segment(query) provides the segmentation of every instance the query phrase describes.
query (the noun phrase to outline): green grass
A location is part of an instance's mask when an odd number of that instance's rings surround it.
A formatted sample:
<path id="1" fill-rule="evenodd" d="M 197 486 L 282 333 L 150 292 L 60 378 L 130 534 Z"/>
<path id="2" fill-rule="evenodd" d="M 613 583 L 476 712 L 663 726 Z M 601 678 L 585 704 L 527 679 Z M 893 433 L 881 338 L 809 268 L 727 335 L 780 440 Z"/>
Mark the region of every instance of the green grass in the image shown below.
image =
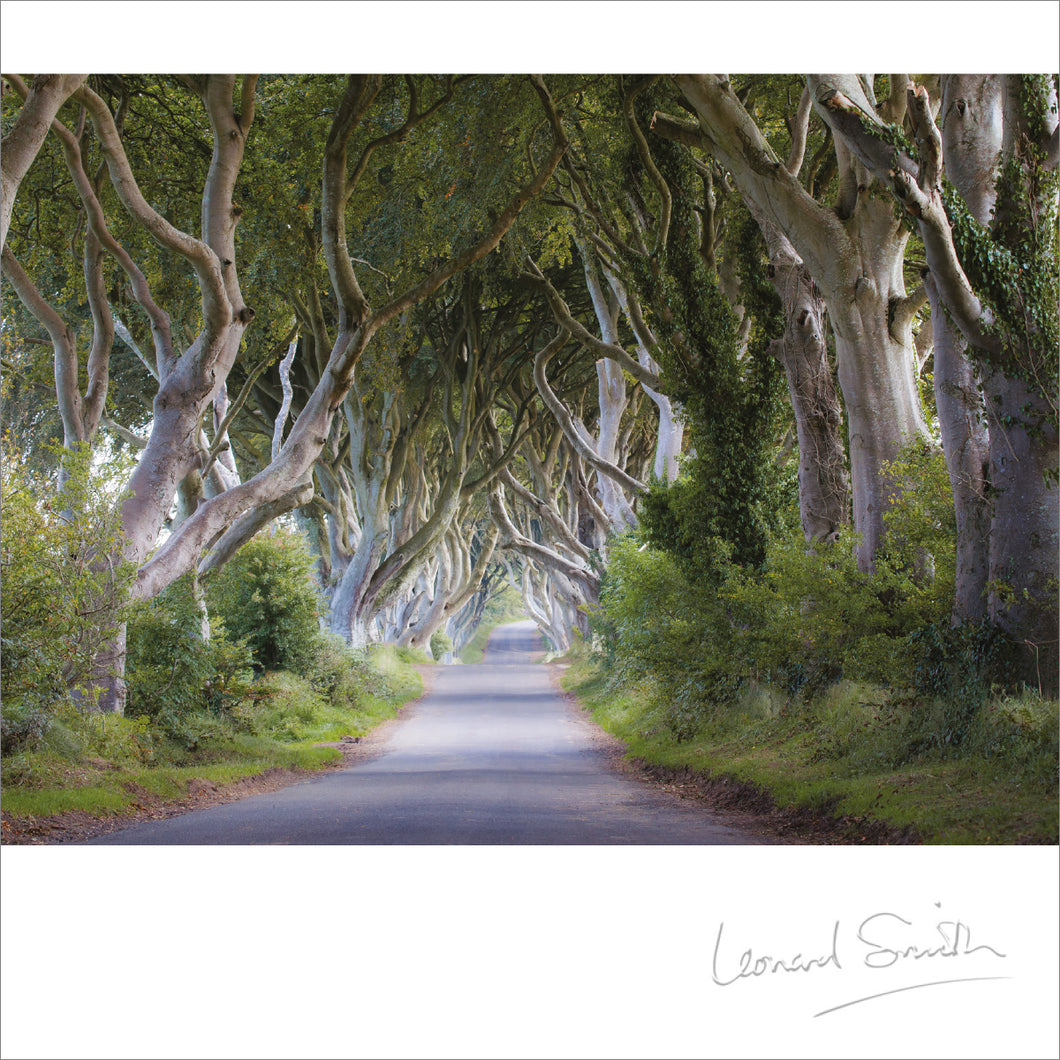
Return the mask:
<path id="1" fill-rule="evenodd" d="M 488 626 L 480 625 L 473 637 L 459 654 L 458 658 L 465 664 L 477 664 L 483 661 L 490 634 L 497 626 L 504 623 L 496 623 Z"/>
<path id="2" fill-rule="evenodd" d="M 897 828 L 913 827 L 926 844 L 1056 843 L 1060 826 L 1057 795 L 1056 707 L 1031 695 L 992 702 L 959 749 L 933 746 L 910 752 L 913 718 L 891 704 L 883 690 L 873 685 L 846 683 L 833 687 L 811 705 L 785 710 L 782 696 L 761 687 L 744 694 L 733 707 L 714 713 L 689 740 L 676 741 L 668 725 L 666 707 L 651 679 L 623 684 L 608 680 L 594 660 L 575 659 L 563 679 L 564 687 L 578 695 L 604 729 L 626 742 L 629 755 L 654 765 L 746 780 L 769 793 L 779 806 L 876 819 Z"/>
<path id="3" fill-rule="evenodd" d="M 186 795 L 189 783 L 194 779 L 208 780 L 219 787 L 278 767 L 302 770 L 318 768 L 340 757 L 338 751 L 328 748 L 281 748 L 266 757 L 233 763 L 138 768 L 118 763 L 94 780 L 84 773 L 72 773 L 71 778 L 78 781 L 71 786 L 7 790 L 3 797 L 3 810 L 16 816 L 47 816 L 73 810 L 84 811 L 97 816 L 116 814 L 136 807 L 145 794 L 168 799 L 180 799 Z"/>
<path id="4" fill-rule="evenodd" d="M 467 664 L 482 663 L 491 632 L 499 626 L 527 619 L 520 594 L 509 585 L 505 590 L 487 604 L 481 621 L 473 637 L 458 655 L 460 662 Z"/>
<path id="5" fill-rule="evenodd" d="M 316 744 L 336 741 L 345 735 L 362 736 L 395 715 L 404 704 L 422 693 L 422 681 L 410 663 L 420 657 L 385 645 L 372 651 L 369 663 L 339 683 L 330 696 L 323 695 L 306 680 L 289 673 L 269 673 L 254 684 L 252 695 L 235 705 L 230 716 L 192 714 L 182 718 L 178 732 L 165 732 L 145 718 L 81 717 L 70 710 L 57 718 L 43 742 L 33 749 L 5 756 L 2 762 L 2 810 L 15 816 L 43 817 L 73 810 L 104 816 L 132 811 L 146 794 L 167 799 L 184 798 L 190 780 L 198 778 L 221 786 L 277 768 L 312 772 L 340 758 L 339 751 Z"/>
<path id="6" fill-rule="evenodd" d="M 377 644 L 370 647 L 369 654 L 373 667 L 390 681 L 413 685 L 419 676 L 408 668 L 412 665 L 431 665 L 435 660 L 425 650 L 408 647 L 402 647 L 392 644 Z"/>

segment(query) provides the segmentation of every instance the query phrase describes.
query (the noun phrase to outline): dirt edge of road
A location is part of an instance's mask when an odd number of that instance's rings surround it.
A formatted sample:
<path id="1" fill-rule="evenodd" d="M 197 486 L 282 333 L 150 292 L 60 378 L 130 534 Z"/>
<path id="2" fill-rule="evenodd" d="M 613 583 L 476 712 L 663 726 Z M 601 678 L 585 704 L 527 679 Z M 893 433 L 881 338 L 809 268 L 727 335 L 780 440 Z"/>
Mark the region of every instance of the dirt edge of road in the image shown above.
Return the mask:
<path id="1" fill-rule="evenodd" d="M 148 821 L 161 820 L 217 805 L 226 804 L 254 795 L 272 792 L 330 772 L 343 770 L 381 755 L 395 727 L 410 716 L 418 703 L 431 692 L 435 679 L 435 667 L 431 665 L 415 665 L 423 683 L 423 693 L 400 708 L 396 716 L 379 724 L 366 736 L 319 744 L 340 751 L 340 758 L 315 770 L 298 770 L 274 767 L 226 785 L 218 785 L 203 779 L 191 779 L 185 796 L 175 799 L 154 795 L 142 789 L 127 788 L 138 799 L 133 806 L 122 813 L 101 817 L 82 811 L 69 811 L 44 817 L 18 817 L 2 812 L 2 845 L 39 845 L 77 842 L 108 834 Z"/>
<path id="2" fill-rule="evenodd" d="M 554 691 L 568 703 L 575 718 L 582 724 L 593 743 L 607 758 L 612 768 L 655 789 L 696 801 L 715 812 L 722 823 L 775 843 L 811 845 L 909 845 L 922 843 L 914 828 L 899 828 L 869 817 L 830 814 L 826 811 L 780 807 L 768 792 L 756 785 L 730 777 L 715 776 L 688 768 L 675 769 L 655 765 L 628 755 L 627 744 L 603 730 L 576 696 L 562 688 L 560 680 L 564 666 L 551 665 L 549 669 Z"/>
<path id="3" fill-rule="evenodd" d="M 576 697 L 560 687 L 561 665 L 546 665 L 554 692 L 563 698 L 593 744 L 613 769 L 654 789 L 696 801 L 708 808 L 725 824 L 772 843 L 838 845 L 919 844 L 920 840 L 913 829 L 900 829 L 870 818 L 831 815 L 826 812 L 780 808 L 768 793 L 754 785 L 726 777 L 711 776 L 688 769 L 673 770 L 628 757 L 625 743 L 601 729 Z M 407 719 L 433 687 L 437 670 L 433 665 L 416 666 L 425 686 L 421 696 L 402 707 L 395 718 L 388 720 L 363 737 L 320 745 L 336 748 L 342 757 L 316 771 L 273 768 L 224 786 L 204 780 L 191 780 L 185 797 L 169 799 L 139 790 L 137 803 L 127 812 L 101 818 L 79 810 L 34 819 L 2 813 L 2 841 L 4 845 L 35 845 L 73 843 L 104 835 L 147 821 L 163 819 L 291 786 L 327 772 L 343 770 L 383 754 L 394 728 Z"/>

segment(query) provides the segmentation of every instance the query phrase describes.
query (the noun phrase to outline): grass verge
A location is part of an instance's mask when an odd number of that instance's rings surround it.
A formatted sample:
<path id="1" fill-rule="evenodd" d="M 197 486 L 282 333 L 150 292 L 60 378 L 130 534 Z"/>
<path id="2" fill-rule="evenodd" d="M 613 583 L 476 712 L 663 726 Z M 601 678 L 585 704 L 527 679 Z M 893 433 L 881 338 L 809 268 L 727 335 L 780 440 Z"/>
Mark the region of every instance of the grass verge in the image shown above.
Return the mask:
<path id="1" fill-rule="evenodd" d="M 423 692 L 423 683 L 412 663 L 423 661 L 391 646 L 374 648 L 366 665 L 360 668 L 353 685 L 324 695 L 306 680 L 289 673 L 268 673 L 253 684 L 251 693 L 223 715 L 189 715 L 165 729 L 145 718 L 83 717 L 71 712 L 57 718 L 38 747 L 2 759 L 2 810 L 11 818 L 45 818 L 77 810 L 96 817 L 135 814 L 145 801 L 183 800 L 194 780 L 218 788 L 274 771 L 311 772 L 335 763 L 342 757 L 336 749 L 317 745 L 347 736 L 363 737 Z"/>
<path id="2" fill-rule="evenodd" d="M 920 745 L 910 736 L 912 719 L 877 686 L 842 682 L 809 704 L 789 707 L 778 693 L 761 687 L 745 691 L 734 704 L 707 717 L 692 737 L 676 740 L 667 719 L 667 707 L 650 679 L 620 681 L 609 677 L 592 657 L 575 656 L 561 683 L 589 709 L 596 722 L 627 745 L 627 756 L 667 772 L 690 772 L 701 777 L 729 778 L 763 792 L 782 810 L 884 824 L 931 844 L 1055 844 L 1058 840 L 1056 705 L 1028 696 L 991 701 L 960 748 Z"/>
<path id="3" fill-rule="evenodd" d="M 473 637 L 458 655 L 460 662 L 466 664 L 477 664 L 482 662 L 490 635 L 497 626 L 505 623 L 499 622 L 488 625 L 480 625 Z"/>
<path id="4" fill-rule="evenodd" d="M 491 632 L 499 626 L 527 619 L 521 598 L 516 591 L 508 587 L 505 591 L 487 605 L 483 618 L 470 641 L 458 654 L 460 662 L 466 664 L 482 663 Z"/>

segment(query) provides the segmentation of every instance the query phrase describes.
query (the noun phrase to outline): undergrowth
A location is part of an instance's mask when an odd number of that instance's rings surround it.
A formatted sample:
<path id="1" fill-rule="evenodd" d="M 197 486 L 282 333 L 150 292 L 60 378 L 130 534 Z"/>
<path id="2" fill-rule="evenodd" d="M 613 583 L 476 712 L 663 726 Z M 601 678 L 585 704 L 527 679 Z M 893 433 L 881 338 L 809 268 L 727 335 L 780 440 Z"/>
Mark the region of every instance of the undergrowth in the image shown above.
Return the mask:
<path id="1" fill-rule="evenodd" d="M 460 661 L 466 664 L 477 664 L 483 661 L 490 636 L 496 627 L 528 618 L 521 597 L 513 588 L 507 587 L 505 591 L 487 604 L 481 620 L 473 636 L 458 654 Z"/>
<path id="2" fill-rule="evenodd" d="M 1033 692 L 987 693 L 973 711 L 962 713 L 957 741 L 937 738 L 953 726 L 954 704 L 946 698 L 901 696 L 883 685 L 861 680 L 842 679 L 812 696 L 791 696 L 781 685 L 750 681 L 724 704 L 698 719 L 693 732 L 678 737 L 673 726 L 674 709 L 665 685 L 652 676 L 610 668 L 583 645 L 573 655 L 563 685 L 582 699 L 600 725 L 626 743 L 629 755 L 655 765 L 735 778 L 769 792 L 779 806 L 876 819 L 900 828 L 912 827 L 926 843 L 1057 843 L 1058 833 L 1057 775 L 1058 733 L 1056 705 Z"/>
<path id="3" fill-rule="evenodd" d="M 306 771 L 320 768 L 340 757 L 338 751 L 320 744 L 366 735 L 379 723 L 395 716 L 401 705 L 422 692 L 422 681 L 409 662 L 420 661 L 422 654 L 382 645 L 363 658 L 332 642 L 318 660 L 313 679 L 287 671 L 269 671 L 254 679 L 246 673 L 239 693 L 216 710 L 216 701 L 200 701 L 181 711 L 165 704 L 127 716 L 82 713 L 71 703 L 54 712 L 39 739 L 0 759 L 4 811 L 17 816 L 43 816 L 76 809 L 103 816 L 134 808 L 144 793 L 169 798 L 181 798 L 194 777 L 222 785 L 275 768 Z"/>

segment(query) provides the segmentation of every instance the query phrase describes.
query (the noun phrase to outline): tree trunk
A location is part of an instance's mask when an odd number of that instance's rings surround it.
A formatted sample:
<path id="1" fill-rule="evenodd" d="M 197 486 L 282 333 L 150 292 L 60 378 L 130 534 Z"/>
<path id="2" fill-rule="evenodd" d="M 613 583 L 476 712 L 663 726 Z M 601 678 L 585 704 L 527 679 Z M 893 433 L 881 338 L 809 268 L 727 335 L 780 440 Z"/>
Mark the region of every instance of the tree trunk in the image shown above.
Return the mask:
<path id="1" fill-rule="evenodd" d="M 990 532 L 990 593 L 988 609 L 990 619 L 1023 645 L 1020 677 L 1029 685 L 1055 695 L 1060 661 L 1058 650 L 1057 574 L 1060 539 L 1056 483 L 1058 437 L 1053 414 L 1042 395 L 1016 378 L 995 373 L 983 380 L 990 423 L 990 484 L 995 503 Z"/>
<path id="2" fill-rule="evenodd" d="M 881 123 L 867 120 L 856 80 L 842 75 L 819 75 L 818 111 L 918 222 L 937 302 L 967 343 L 983 383 L 990 435 L 990 491 L 994 500 L 989 550 L 988 617 L 1023 645 L 1023 678 L 1052 694 L 1060 681 L 1057 645 L 1057 471 L 1055 254 L 1045 253 L 1056 233 L 1057 201 L 1051 170 L 1056 168 L 1056 92 L 1035 77 L 976 75 L 944 79 L 941 134 L 935 123 L 927 90 L 921 85 L 906 94 L 919 158 L 897 149 Z M 950 153 L 946 163 L 973 217 L 951 219 L 957 205 L 947 204 L 941 176 L 944 149 Z M 1024 275 L 1038 276 L 1047 269 L 1053 281 L 1025 283 Z"/>
<path id="3" fill-rule="evenodd" d="M 960 565 L 956 618 L 980 619 L 984 614 L 1024 646 L 1021 677 L 1032 687 L 1055 688 L 1058 666 L 1056 588 L 1058 541 L 1058 519 L 1055 483 L 1057 437 L 1054 412 L 1040 392 L 1033 391 L 1016 377 L 989 370 L 983 376 L 989 432 L 979 422 L 958 440 L 971 450 L 957 470 L 962 476 L 963 505 L 955 487 L 958 518 L 958 560 L 966 556 L 973 575 L 963 592 L 967 597 L 975 593 L 974 609 L 961 599 Z M 944 78 L 941 108 L 941 140 L 947 173 L 979 225 L 990 226 L 998 206 L 996 181 L 999 159 L 1023 119 L 1018 113 L 1006 116 L 1007 79 L 996 75 L 955 75 Z M 963 357 L 958 367 L 963 385 L 960 398 L 975 399 L 973 366 Z M 952 345 L 964 346 L 940 308 L 941 328 L 952 336 Z M 989 488 L 993 510 L 987 535 L 988 505 L 985 452 L 989 453 Z M 959 461 L 964 453 L 955 445 L 954 458 Z M 962 508 L 968 510 L 962 525 Z"/>
<path id="4" fill-rule="evenodd" d="M 836 340 L 838 376 L 847 414 L 855 528 L 862 537 L 857 552 L 859 568 L 870 571 L 886 530 L 882 515 L 896 498 L 893 486 L 880 474 L 884 464 L 897 458 L 903 448 L 918 438 L 929 439 L 916 382 L 911 320 L 894 325 L 894 306 L 906 299 L 902 270 L 907 231 L 899 226 L 888 201 L 861 198 L 847 225 L 850 235 L 849 256 L 837 285 L 824 293 Z"/>
<path id="5" fill-rule="evenodd" d="M 836 211 L 820 205 L 799 183 L 773 151 L 722 75 L 680 75 L 675 79 L 695 111 L 717 159 L 730 170 L 741 193 L 776 224 L 792 244 L 822 292 L 835 335 L 838 375 L 848 419 L 854 524 L 862 539 L 857 551 L 859 567 L 870 570 L 884 534 L 883 514 L 895 497 L 878 472 L 916 437 L 928 437 L 916 385 L 910 313 L 902 275 L 903 255 L 908 233 L 896 221 L 891 203 L 872 197 L 869 187 L 861 185 L 851 164 Z"/>
<path id="6" fill-rule="evenodd" d="M 954 501 L 956 521 L 956 565 L 953 616 L 955 622 L 978 622 L 986 617 L 991 508 L 988 492 L 988 477 L 990 462 L 990 442 L 982 399 L 977 387 L 974 370 L 965 353 L 965 344 L 948 319 L 939 301 L 935 283 L 928 277 L 934 345 L 934 389 L 940 429 Z"/>
<path id="7" fill-rule="evenodd" d="M 770 347 L 784 367 L 796 424 L 799 454 L 799 496 L 801 525 L 807 542 L 834 540 L 842 526 L 849 525 L 850 485 L 842 433 L 842 407 L 828 353 L 825 335 L 825 305 L 820 291 L 788 239 L 757 210 L 752 210 L 764 235 L 770 257 L 770 276 L 782 302 L 785 324 L 784 335 Z"/>
<path id="8" fill-rule="evenodd" d="M 51 75 L 36 75 L 15 122 L 8 134 L 4 136 L 0 156 L 0 250 L 5 245 L 18 187 L 37 155 L 61 106 L 87 80 L 87 75 Z"/>
<path id="9" fill-rule="evenodd" d="M 365 596 L 372 577 L 385 553 L 389 515 L 385 508 L 381 507 L 370 513 L 371 521 L 364 523 L 360 540 L 352 558 L 346 567 L 333 593 L 328 619 L 331 631 L 353 641 L 355 628 L 365 629 L 371 616 L 370 611 L 364 607 Z"/>

